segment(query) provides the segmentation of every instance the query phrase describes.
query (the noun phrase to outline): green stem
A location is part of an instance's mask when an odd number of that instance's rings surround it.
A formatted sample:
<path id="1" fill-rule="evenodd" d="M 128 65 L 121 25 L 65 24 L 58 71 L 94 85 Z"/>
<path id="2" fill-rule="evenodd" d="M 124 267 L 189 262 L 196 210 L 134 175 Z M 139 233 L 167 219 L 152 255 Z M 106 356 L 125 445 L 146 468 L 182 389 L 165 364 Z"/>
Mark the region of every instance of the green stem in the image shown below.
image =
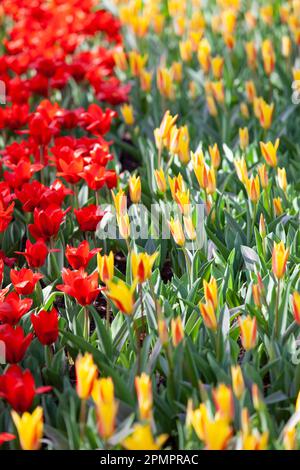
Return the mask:
<path id="1" fill-rule="evenodd" d="M 90 322 L 89 313 L 87 307 L 84 307 L 84 324 L 83 335 L 85 340 L 87 341 L 89 340 L 90 328 Z"/>
<path id="2" fill-rule="evenodd" d="M 275 338 L 278 338 L 279 330 L 279 309 L 280 291 L 280 279 L 278 279 L 277 289 L 276 298 L 275 317 L 275 324 L 274 328 Z"/>

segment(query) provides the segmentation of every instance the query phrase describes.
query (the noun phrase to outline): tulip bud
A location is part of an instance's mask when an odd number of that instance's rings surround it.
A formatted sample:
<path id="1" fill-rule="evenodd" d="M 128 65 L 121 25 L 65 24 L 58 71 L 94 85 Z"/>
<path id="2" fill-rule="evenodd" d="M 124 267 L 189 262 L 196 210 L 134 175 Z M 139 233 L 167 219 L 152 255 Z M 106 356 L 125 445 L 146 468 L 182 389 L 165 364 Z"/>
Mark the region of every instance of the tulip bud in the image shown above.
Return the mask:
<path id="1" fill-rule="evenodd" d="M 241 333 L 241 341 L 243 346 L 246 351 L 253 349 L 255 347 L 257 336 L 257 325 L 255 316 L 254 318 L 253 318 L 248 315 L 248 316 L 244 318 L 240 317 L 238 319 L 239 324 Z"/>
<path id="2" fill-rule="evenodd" d="M 273 272 L 277 279 L 281 279 L 284 276 L 289 255 L 289 249 L 285 249 L 284 243 L 282 241 L 279 243 L 274 243 L 273 251 L 272 256 L 272 266 Z"/>
<path id="3" fill-rule="evenodd" d="M 155 170 L 154 173 L 156 181 L 157 186 L 160 192 L 165 193 L 167 188 L 165 176 L 162 168 L 158 169 L 160 170 Z"/>
<path id="4" fill-rule="evenodd" d="M 286 427 L 284 428 L 283 437 L 283 441 L 284 449 L 287 450 L 296 450 L 297 445 L 296 434 L 296 429 L 293 425 L 293 427 L 289 426 L 291 427 Z"/>
<path id="5" fill-rule="evenodd" d="M 248 128 L 246 127 L 244 128 L 240 128 L 239 130 L 239 134 L 240 148 L 245 151 L 249 144 L 249 135 Z"/>
<path id="6" fill-rule="evenodd" d="M 152 383 L 150 378 L 147 374 L 143 373 L 139 377 L 135 377 L 135 386 L 137 394 L 139 407 L 140 419 L 149 421 L 152 417 L 152 408 L 153 404 L 152 391 Z"/>
<path id="7" fill-rule="evenodd" d="M 213 398 L 216 408 L 219 417 L 224 420 L 228 422 L 232 421 L 234 417 L 234 407 L 233 396 L 232 391 L 230 387 L 224 384 L 220 384 L 217 388 L 213 390 Z"/>
<path id="8" fill-rule="evenodd" d="M 300 326 L 300 296 L 299 292 L 295 291 L 293 294 L 292 301 L 294 318 L 297 324 L 298 323 Z"/>
<path id="9" fill-rule="evenodd" d="M 75 363 L 76 377 L 76 390 L 79 398 L 85 400 L 89 398 L 91 394 L 94 384 L 98 374 L 98 370 L 96 365 L 94 363 L 93 358 L 91 354 L 86 352 L 83 357 L 81 354 L 77 358 Z"/>
<path id="10" fill-rule="evenodd" d="M 99 252 L 97 255 L 97 263 L 99 276 L 101 281 L 105 284 L 109 281 L 114 277 L 114 255 L 112 251 L 110 251 L 109 255 L 107 255 L 101 256 Z"/>
<path id="11" fill-rule="evenodd" d="M 213 147 L 209 146 L 209 152 L 211 159 L 213 168 L 216 169 L 218 169 L 221 163 L 221 158 L 219 150 L 218 145 L 215 143 Z"/>
<path id="12" fill-rule="evenodd" d="M 286 172 L 285 168 L 278 168 L 277 171 L 277 178 L 279 187 L 281 188 L 283 192 L 286 192 L 287 186 L 287 181 Z"/>
<path id="13" fill-rule="evenodd" d="M 266 225 L 264 216 L 261 212 L 259 223 L 259 232 L 262 238 L 265 238 L 267 232 L 266 229 Z"/>
<path id="14" fill-rule="evenodd" d="M 180 219 L 176 219 L 170 218 L 172 219 L 168 222 L 169 224 L 170 230 L 174 239 L 175 243 L 179 245 L 180 246 L 184 246 L 185 242 L 185 237 L 184 235 L 182 226 L 179 220 Z"/>
<path id="15" fill-rule="evenodd" d="M 129 186 L 130 198 L 133 203 L 139 203 L 141 198 L 141 180 L 139 176 L 132 175 L 129 179 Z"/>
<path id="16" fill-rule="evenodd" d="M 172 340 L 174 348 L 175 346 L 176 348 L 179 344 L 184 338 L 184 332 L 182 322 L 180 317 L 176 317 L 175 319 L 173 318 L 172 317 L 171 324 Z"/>
<path id="17" fill-rule="evenodd" d="M 92 392 L 92 396 L 94 401 L 96 405 L 96 411 L 97 425 L 100 437 L 103 439 L 108 439 L 113 435 L 115 428 L 115 423 L 118 406 L 114 396 L 114 385 L 111 376 L 107 378 L 101 378 L 95 381 Z"/>
<path id="18" fill-rule="evenodd" d="M 158 333 L 160 341 L 163 347 L 167 345 L 169 340 L 168 333 L 168 328 L 165 319 L 161 318 L 159 318 L 158 321 Z"/>
<path id="19" fill-rule="evenodd" d="M 217 330 L 218 326 L 217 320 L 215 312 L 214 307 L 211 301 L 208 301 L 206 304 L 200 303 L 199 306 L 201 314 L 203 318 L 203 320 L 207 328 L 211 329 L 215 332 Z"/>
<path id="20" fill-rule="evenodd" d="M 234 393 L 239 400 L 244 393 L 245 387 L 242 371 L 240 365 L 235 365 L 237 366 L 231 366 L 231 370 L 232 384 Z"/>
<path id="21" fill-rule="evenodd" d="M 134 117 L 133 108 L 131 105 L 125 104 L 120 108 L 120 110 L 124 121 L 128 126 L 132 126 L 134 123 L 135 122 Z"/>
<path id="22" fill-rule="evenodd" d="M 282 201 L 280 197 L 278 197 L 273 199 L 273 206 L 274 212 L 276 216 L 280 216 L 283 212 L 282 204 L 281 200 Z"/>
<path id="23" fill-rule="evenodd" d="M 132 252 L 131 261 L 132 272 L 133 278 L 137 280 L 140 284 L 144 282 L 151 277 L 153 265 L 158 255 L 157 252 L 151 255 L 144 253 L 138 253 Z"/>

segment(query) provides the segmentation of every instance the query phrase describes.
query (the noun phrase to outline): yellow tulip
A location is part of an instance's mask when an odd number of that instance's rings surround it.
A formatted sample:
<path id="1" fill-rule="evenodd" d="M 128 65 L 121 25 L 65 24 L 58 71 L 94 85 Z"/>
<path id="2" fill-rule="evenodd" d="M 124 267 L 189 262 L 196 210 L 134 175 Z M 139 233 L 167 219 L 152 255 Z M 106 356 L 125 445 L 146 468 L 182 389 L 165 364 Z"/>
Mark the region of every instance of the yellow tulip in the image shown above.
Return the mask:
<path id="1" fill-rule="evenodd" d="M 137 52 L 135 51 L 130 51 L 129 54 L 129 60 L 130 68 L 132 75 L 137 77 L 140 76 L 141 71 L 143 70 L 148 59 L 148 55 L 142 56 Z"/>
<path id="2" fill-rule="evenodd" d="M 247 61 L 249 68 L 255 70 L 257 65 L 257 53 L 255 45 L 253 41 L 250 41 L 245 43 L 245 48 L 247 57 Z"/>
<path id="3" fill-rule="evenodd" d="M 211 47 L 207 39 L 203 38 L 199 43 L 198 52 L 197 54 L 198 60 L 204 72 L 204 73 L 208 73 L 210 68 L 210 57 Z"/>
<path id="4" fill-rule="evenodd" d="M 206 101 L 209 113 L 211 116 L 216 117 L 218 113 L 218 111 L 213 96 L 210 96 L 210 95 L 206 97 Z"/>
<path id="5" fill-rule="evenodd" d="M 289 256 L 289 251 L 288 247 L 287 250 L 284 245 L 283 241 L 279 243 L 274 242 L 273 250 L 272 255 L 272 268 L 273 272 L 277 279 L 281 279 L 284 275 L 286 270 L 287 263 Z"/>
<path id="6" fill-rule="evenodd" d="M 209 146 L 209 153 L 210 155 L 213 168 L 218 169 L 221 163 L 221 158 L 218 146 L 216 143 L 212 146 L 213 147 Z"/>
<path id="7" fill-rule="evenodd" d="M 150 424 L 146 424 L 144 425 L 140 424 L 136 424 L 131 435 L 123 440 L 122 445 L 128 450 L 159 450 L 162 448 L 168 437 L 168 435 L 164 434 L 160 435 L 158 438 L 154 439 L 151 430 Z"/>
<path id="8" fill-rule="evenodd" d="M 244 128 L 240 128 L 239 131 L 239 138 L 240 148 L 245 151 L 249 144 L 249 135 L 248 128 L 246 127 Z"/>
<path id="9" fill-rule="evenodd" d="M 235 365 L 237 366 L 231 366 L 231 371 L 232 385 L 235 396 L 239 399 L 240 399 L 243 394 L 245 390 L 245 386 L 242 371 L 240 365 Z"/>
<path id="10" fill-rule="evenodd" d="M 241 341 L 243 346 L 246 351 L 253 349 L 255 347 L 257 336 L 257 324 L 255 316 L 254 318 L 253 318 L 248 315 L 248 316 L 244 318 L 240 317 L 238 319 L 241 335 Z"/>
<path id="11" fill-rule="evenodd" d="M 127 315 L 131 315 L 133 313 L 134 305 L 134 298 L 133 293 L 135 288 L 135 284 L 134 282 L 130 289 L 123 280 L 118 279 L 116 282 L 110 280 L 107 284 L 108 289 L 107 292 L 107 297 L 111 299 L 118 309 Z"/>
<path id="12" fill-rule="evenodd" d="M 289 36 L 285 35 L 283 37 L 282 35 L 281 46 L 281 50 L 283 57 L 287 58 L 291 55 L 292 49 L 292 42 Z"/>
<path id="13" fill-rule="evenodd" d="M 120 108 L 120 109 L 124 122 L 129 126 L 133 125 L 135 121 L 134 116 L 133 108 L 131 105 L 125 104 Z"/>
<path id="14" fill-rule="evenodd" d="M 191 40 L 187 39 L 189 40 L 179 42 L 179 47 L 180 55 L 181 59 L 185 62 L 187 62 L 191 60 L 193 55 L 193 49 Z"/>
<path id="15" fill-rule="evenodd" d="M 187 191 L 177 191 L 175 195 L 175 200 L 177 203 L 180 209 L 181 213 L 187 216 L 189 214 L 190 208 L 190 195 L 189 190 Z"/>
<path id="16" fill-rule="evenodd" d="M 297 446 L 296 432 L 296 428 L 294 426 L 284 427 L 283 437 L 283 441 L 284 449 L 287 450 L 296 450 Z"/>
<path id="17" fill-rule="evenodd" d="M 285 168 L 278 168 L 277 171 L 277 178 L 279 187 L 285 192 L 287 188 L 287 179 L 286 172 Z"/>
<path id="18" fill-rule="evenodd" d="M 273 199 L 273 204 L 274 212 L 276 216 L 280 216 L 283 212 L 282 203 L 282 201 L 280 197 L 278 197 Z"/>
<path id="19" fill-rule="evenodd" d="M 151 90 L 152 74 L 152 73 L 147 71 L 143 69 L 140 73 L 140 80 L 141 88 L 144 92 L 148 92 Z"/>
<path id="20" fill-rule="evenodd" d="M 293 312 L 295 321 L 300 325 L 300 293 L 296 291 L 293 293 L 292 300 Z"/>
<path id="21" fill-rule="evenodd" d="M 265 219 L 262 213 L 261 213 L 260 217 L 259 226 L 259 232 L 262 238 L 264 238 L 265 237 L 267 232 L 266 231 L 266 224 Z"/>
<path id="22" fill-rule="evenodd" d="M 221 80 L 217 81 L 215 81 L 211 83 L 212 91 L 215 99 L 218 103 L 223 104 L 225 100 L 225 95 L 223 81 Z"/>
<path id="23" fill-rule="evenodd" d="M 126 240 L 129 238 L 130 234 L 130 222 L 128 213 L 124 213 L 126 214 L 121 214 L 121 215 L 117 217 L 117 220 L 120 234 L 122 238 Z"/>
<path id="24" fill-rule="evenodd" d="M 260 187 L 259 178 L 257 174 L 255 177 L 251 176 L 251 177 L 246 183 L 246 187 L 249 198 L 252 202 L 257 203 L 259 199 L 260 195 Z"/>
<path id="25" fill-rule="evenodd" d="M 232 427 L 227 423 L 229 422 L 221 418 L 217 417 L 214 420 L 208 419 L 205 424 L 204 431 L 204 440 L 207 450 L 223 450 L 226 448 L 230 438 L 232 435 Z"/>
<path id="26" fill-rule="evenodd" d="M 271 141 L 267 142 L 268 143 L 260 142 L 260 146 L 262 154 L 265 159 L 267 164 L 272 167 L 276 167 L 277 163 L 277 151 L 279 146 L 280 140 L 277 138 L 274 145 Z"/>
<path id="27" fill-rule="evenodd" d="M 175 98 L 175 93 L 173 81 L 171 71 L 164 67 L 160 67 L 157 71 L 157 86 L 160 93 L 160 94 L 166 98 L 171 100 Z"/>
<path id="28" fill-rule="evenodd" d="M 155 170 L 154 173 L 156 181 L 157 186 L 160 192 L 165 193 L 167 188 L 165 176 L 164 172 L 162 168 L 158 169 L 160 170 Z"/>
<path id="29" fill-rule="evenodd" d="M 78 395 L 80 399 L 86 400 L 90 397 L 94 384 L 98 374 L 98 370 L 93 360 L 93 356 L 89 353 L 85 352 L 84 356 L 78 355 L 75 362 L 76 378 L 76 390 Z"/>
<path id="30" fill-rule="evenodd" d="M 224 61 L 223 57 L 219 56 L 215 56 L 211 61 L 212 71 L 215 79 L 219 79 L 222 77 L 223 73 Z"/>
<path id="31" fill-rule="evenodd" d="M 206 302 L 208 303 L 199 303 L 199 306 L 200 310 L 204 323 L 208 329 L 212 329 L 213 331 L 217 331 L 218 325 L 217 320 L 215 312 L 214 307 L 211 301 Z"/>
<path id="32" fill-rule="evenodd" d="M 185 231 L 189 240 L 193 241 L 194 240 L 197 238 L 197 234 L 194 227 L 192 219 L 190 216 L 184 216 L 183 218 Z"/>
<path id="33" fill-rule="evenodd" d="M 261 186 L 263 187 L 261 188 L 266 188 L 268 185 L 268 172 L 265 164 L 261 164 L 258 168 L 258 172 Z"/>
<path id="34" fill-rule="evenodd" d="M 251 103 L 253 103 L 256 96 L 256 90 L 254 82 L 251 79 L 250 81 L 246 81 L 245 86 L 246 93 L 248 102 Z"/>
<path id="35" fill-rule="evenodd" d="M 31 414 L 29 412 L 25 412 L 20 416 L 16 411 L 12 410 L 11 415 L 18 432 L 21 448 L 24 450 L 38 450 L 41 446 L 41 441 L 43 434 L 43 411 L 42 407 L 38 406 Z"/>
<path id="36" fill-rule="evenodd" d="M 113 56 L 115 63 L 117 67 L 118 68 L 123 71 L 127 70 L 128 66 L 126 54 L 123 49 L 117 49 L 113 54 Z"/>
<path id="37" fill-rule="evenodd" d="M 154 263 L 158 255 L 157 252 L 151 255 L 144 253 L 140 253 L 132 252 L 131 259 L 131 265 L 133 278 L 137 280 L 140 284 L 144 282 L 151 277 L 152 269 Z"/>
<path id="38" fill-rule="evenodd" d="M 236 168 L 237 175 L 240 181 L 245 185 L 248 180 L 248 172 L 246 162 L 244 158 L 240 158 L 235 160 L 234 159 L 235 170 Z"/>
<path id="39" fill-rule="evenodd" d="M 216 408 L 218 417 L 228 422 L 232 421 L 234 417 L 234 404 L 232 391 L 230 387 L 224 384 L 220 384 L 218 387 L 213 390 L 213 398 Z"/>
<path id="40" fill-rule="evenodd" d="M 95 381 L 92 392 L 92 396 L 94 401 L 96 405 L 96 411 L 97 423 L 99 434 L 101 438 L 106 439 L 110 438 L 113 434 L 115 429 L 115 423 L 118 407 L 117 403 L 114 396 L 114 385 L 111 376 L 107 378 L 101 378 Z"/>
<path id="41" fill-rule="evenodd" d="M 266 103 L 263 99 L 260 99 L 258 105 L 259 103 L 259 118 L 260 124 L 263 129 L 268 129 L 271 127 L 274 108 L 274 104 L 273 103 L 269 105 L 270 104 Z"/>
<path id="42" fill-rule="evenodd" d="M 152 395 L 152 383 L 150 377 L 146 373 L 142 373 L 141 376 L 135 376 L 135 386 L 137 394 L 138 400 L 140 419 L 150 421 L 152 417 L 153 398 Z"/>
<path id="43" fill-rule="evenodd" d="M 203 280 L 204 294 L 207 302 L 211 302 L 214 308 L 217 309 L 218 305 L 218 297 L 217 284 L 216 280 L 212 275 L 209 282 L 205 280 Z"/>
<path id="44" fill-rule="evenodd" d="M 112 195 L 116 212 L 117 217 L 121 215 L 122 215 L 126 214 L 127 210 L 127 198 L 123 190 L 121 189 L 115 194 L 112 190 Z"/>
<path id="45" fill-rule="evenodd" d="M 139 176 L 133 175 L 129 177 L 129 186 L 130 198 L 133 203 L 139 203 L 141 199 L 141 180 Z"/>
<path id="46" fill-rule="evenodd" d="M 183 192 L 185 190 L 183 178 L 181 174 L 181 172 L 178 176 L 171 178 L 169 175 L 168 179 L 172 196 L 172 197 L 175 201 L 176 194 L 179 190 L 179 192 Z"/>
<path id="47" fill-rule="evenodd" d="M 108 281 L 112 280 L 112 279 L 114 275 L 114 255 L 112 251 L 110 251 L 109 255 L 105 255 L 101 256 L 101 254 L 97 252 L 97 263 L 99 276 L 101 281 L 106 284 Z"/>
<path id="48" fill-rule="evenodd" d="M 182 80 L 182 63 L 180 62 L 173 62 L 171 68 L 171 73 L 174 80 L 176 82 L 180 83 Z"/>

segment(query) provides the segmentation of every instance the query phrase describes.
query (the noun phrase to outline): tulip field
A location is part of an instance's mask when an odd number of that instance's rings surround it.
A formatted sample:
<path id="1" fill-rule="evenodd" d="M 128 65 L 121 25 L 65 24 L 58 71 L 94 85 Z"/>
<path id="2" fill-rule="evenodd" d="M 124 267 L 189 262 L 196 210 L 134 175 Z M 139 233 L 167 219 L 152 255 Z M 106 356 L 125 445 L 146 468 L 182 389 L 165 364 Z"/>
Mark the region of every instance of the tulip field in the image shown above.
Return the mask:
<path id="1" fill-rule="evenodd" d="M 203 450 L 300 450 L 300 5 L 300 0 L 1 0 L 0 9 L 0 450 L 198 451 Z"/>

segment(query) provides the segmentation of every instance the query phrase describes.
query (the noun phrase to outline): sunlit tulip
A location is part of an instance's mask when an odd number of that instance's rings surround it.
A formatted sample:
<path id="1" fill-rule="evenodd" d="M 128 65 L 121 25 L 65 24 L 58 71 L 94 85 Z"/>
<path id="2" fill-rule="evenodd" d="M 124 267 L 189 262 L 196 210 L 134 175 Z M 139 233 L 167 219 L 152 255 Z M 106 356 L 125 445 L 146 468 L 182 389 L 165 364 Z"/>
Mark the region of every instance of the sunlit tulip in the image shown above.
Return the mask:
<path id="1" fill-rule="evenodd" d="M 216 280 L 212 275 L 209 282 L 207 282 L 204 278 L 203 283 L 204 293 L 206 301 L 208 302 L 210 301 L 213 305 L 213 306 L 216 310 L 218 306 L 218 295 L 217 284 Z"/>
<path id="2" fill-rule="evenodd" d="M 140 73 L 140 83 L 142 91 L 147 92 L 149 92 L 151 89 L 152 76 L 152 72 L 149 72 L 143 69 Z"/>
<path id="3" fill-rule="evenodd" d="M 152 383 L 150 377 L 146 373 L 142 373 L 141 376 L 135 376 L 135 386 L 137 394 L 138 400 L 140 419 L 149 421 L 152 417 L 152 408 L 153 404 L 152 389 Z"/>
<path id="4" fill-rule="evenodd" d="M 272 268 L 273 272 L 277 279 L 281 279 L 284 275 L 286 270 L 287 263 L 289 256 L 289 251 L 288 247 L 287 250 L 284 245 L 283 241 L 279 243 L 274 242 L 273 250 L 272 255 Z"/>
<path id="5" fill-rule="evenodd" d="M 126 54 L 123 49 L 117 49 L 113 54 L 113 58 L 117 67 L 118 68 L 123 71 L 127 70 L 128 66 Z"/>
<path id="6" fill-rule="evenodd" d="M 240 181 L 245 184 L 248 180 L 248 172 L 246 162 L 244 158 L 234 159 L 235 170 L 236 168 L 237 175 Z"/>
<path id="7" fill-rule="evenodd" d="M 276 216 L 280 216 L 283 212 L 282 201 L 283 200 L 279 197 L 273 199 L 273 206 L 274 212 Z"/>
<path id="8" fill-rule="evenodd" d="M 211 61 L 212 71 L 215 79 L 220 80 L 223 74 L 224 61 L 223 57 L 219 56 L 215 56 Z"/>
<path id="9" fill-rule="evenodd" d="M 276 167 L 277 163 L 277 151 L 279 146 L 280 140 L 278 139 L 277 138 L 274 145 L 271 141 L 267 142 L 268 143 L 260 142 L 260 146 L 262 154 L 267 164 L 272 167 Z"/>
<path id="10" fill-rule="evenodd" d="M 123 214 L 126 214 L 127 210 L 127 198 L 123 190 L 121 189 L 115 194 L 112 190 L 112 195 L 116 212 L 117 217 Z"/>
<path id="11" fill-rule="evenodd" d="M 155 439 L 152 434 L 150 424 L 143 425 L 141 424 L 135 424 L 133 429 L 133 433 L 128 437 L 123 440 L 122 445 L 128 450 L 154 450 L 156 451 L 161 449 L 168 437 L 165 433 L 161 435 Z"/>
<path id="12" fill-rule="evenodd" d="M 175 95 L 174 85 L 171 72 L 170 70 L 164 67 L 160 67 L 157 71 L 157 86 L 159 91 L 162 96 L 170 100 L 174 99 Z"/>
<path id="13" fill-rule="evenodd" d="M 193 241 L 194 240 L 197 238 L 197 234 L 195 229 L 194 226 L 191 216 L 184 216 L 183 218 L 184 222 L 184 226 L 186 234 L 189 240 Z"/>
<path id="14" fill-rule="evenodd" d="M 137 52 L 135 51 L 130 51 L 129 54 L 129 60 L 130 68 L 132 75 L 138 77 L 143 69 L 148 59 L 148 55 L 142 56 Z"/>
<path id="15" fill-rule="evenodd" d="M 287 58 L 290 57 L 292 50 L 292 42 L 289 36 L 285 35 L 283 37 L 282 35 L 281 46 L 281 50 L 283 57 Z"/>
<path id="16" fill-rule="evenodd" d="M 261 212 L 259 223 L 259 232 L 262 238 L 264 238 L 265 237 L 267 232 L 266 229 L 266 224 L 265 219 L 262 213 Z"/>
<path id="17" fill-rule="evenodd" d="M 239 317 L 238 320 L 241 334 L 241 338 L 242 344 L 245 350 L 247 351 L 252 349 L 255 347 L 257 336 L 257 324 L 255 316 L 254 318 L 253 318 L 248 315 L 247 317 Z"/>
<path id="18" fill-rule="evenodd" d="M 130 198 L 133 203 L 139 203 L 141 199 L 141 181 L 140 177 L 135 175 L 131 175 L 129 178 L 129 188 Z"/>
<path id="19" fill-rule="evenodd" d="M 245 390 L 245 386 L 242 371 L 240 365 L 235 365 L 237 366 L 231 366 L 231 371 L 232 385 L 235 396 L 239 399 L 240 399 L 243 394 Z"/>
<path id="20" fill-rule="evenodd" d="M 165 319 L 163 318 L 159 318 L 158 321 L 158 333 L 160 341 L 163 346 L 167 345 L 169 340 L 168 327 Z"/>
<path id="21" fill-rule="evenodd" d="M 175 199 L 176 194 L 178 191 L 181 192 L 185 191 L 185 188 L 183 178 L 180 172 L 177 177 L 176 175 L 173 179 L 169 175 L 168 179 L 172 196 L 173 199 Z"/>
<path id="22" fill-rule="evenodd" d="M 271 25 L 273 21 L 273 8 L 272 4 L 268 4 L 263 6 L 259 9 L 260 17 L 266 24 Z"/>
<path id="23" fill-rule="evenodd" d="M 131 265 L 133 278 L 137 280 L 140 284 L 144 282 L 151 277 L 153 265 L 158 255 L 157 252 L 150 255 L 147 253 L 140 253 L 132 252 L 131 259 Z"/>
<path id="24" fill-rule="evenodd" d="M 218 115 L 218 111 L 215 102 L 214 97 L 209 95 L 209 96 L 206 97 L 206 101 L 208 109 L 210 115 L 214 117 Z"/>
<path id="25" fill-rule="evenodd" d="M 12 410 L 11 415 L 18 432 L 21 448 L 24 450 L 38 450 L 41 446 L 41 441 L 43 434 L 43 411 L 42 407 L 38 406 L 31 414 L 29 412 L 25 412 L 20 416 L 16 411 Z"/>
<path id="26" fill-rule="evenodd" d="M 176 347 L 181 343 L 184 338 L 184 332 L 182 322 L 180 317 L 178 315 L 176 318 L 172 318 L 171 322 L 171 326 L 172 342 L 174 347 Z"/>
<path id="27" fill-rule="evenodd" d="M 181 213 L 187 216 L 189 214 L 190 208 L 190 195 L 189 190 L 185 191 L 177 191 L 175 195 L 175 200 L 177 203 L 180 209 Z"/>
<path id="28" fill-rule="evenodd" d="M 158 142 L 156 139 L 156 145 L 158 149 L 160 148 L 164 140 L 169 140 L 171 130 L 176 121 L 178 116 L 176 114 L 173 118 L 173 115 L 172 117 L 169 110 L 167 110 L 164 115 L 159 128 L 157 129 L 156 136 L 158 138 Z"/>
<path id="29" fill-rule="evenodd" d="M 225 98 L 224 85 L 222 80 L 217 81 L 211 82 L 212 91 L 215 99 L 218 103 L 223 104 L 225 100 Z"/>
<path id="30" fill-rule="evenodd" d="M 125 104 L 120 108 L 120 110 L 124 121 L 128 126 L 132 126 L 134 123 L 135 122 L 133 108 L 131 105 Z"/>
<path id="31" fill-rule="evenodd" d="M 234 417 L 234 407 L 233 396 L 232 391 L 230 387 L 224 384 L 220 384 L 218 387 L 213 390 L 213 399 L 215 404 L 218 417 L 226 421 L 231 422 Z"/>
<path id="32" fill-rule="evenodd" d="M 246 103 L 242 102 L 240 105 L 240 111 L 242 115 L 245 119 L 249 119 L 249 111 L 248 107 Z"/>
<path id="33" fill-rule="evenodd" d="M 183 164 L 187 164 L 190 158 L 189 142 L 190 142 L 189 134 L 187 126 L 182 126 L 179 128 L 178 147 L 178 156 L 180 160 Z"/>
<path id="34" fill-rule="evenodd" d="M 205 423 L 204 430 L 204 440 L 207 450 L 223 450 L 226 448 L 230 438 L 232 434 L 232 429 L 226 420 L 221 418 L 217 417 L 214 419 L 209 419 L 209 417 Z"/>
<path id="35" fill-rule="evenodd" d="M 133 284 L 130 289 L 123 280 L 118 279 L 116 282 L 110 280 L 107 284 L 107 297 L 112 300 L 112 301 L 120 311 L 127 315 L 132 315 L 134 307 L 134 299 L 133 292 L 135 288 L 135 284 Z"/>
<path id="36" fill-rule="evenodd" d="M 296 291 L 293 293 L 292 300 L 293 312 L 295 321 L 300 325 L 300 293 Z"/>
<path id="37" fill-rule="evenodd" d="M 262 46 L 262 53 L 264 68 L 267 75 L 269 75 L 273 72 L 275 65 L 275 54 L 271 40 L 267 39 L 263 41 Z"/>
<path id="38" fill-rule="evenodd" d="M 202 69 L 203 69 L 204 73 L 208 73 L 208 72 L 210 68 L 210 57 L 211 47 L 207 39 L 203 38 L 200 42 L 199 44 L 197 56 Z"/>
<path id="39" fill-rule="evenodd" d="M 190 61 L 192 59 L 193 51 L 192 42 L 189 40 L 185 40 L 187 41 L 183 41 L 179 42 L 179 46 L 180 56 L 183 61 L 186 62 Z"/>
<path id="40" fill-rule="evenodd" d="M 115 424 L 118 407 L 117 403 L 114 396 L 114 385 L 111 376 L 107 378 L 102 378 L 95 380 L 93 387 L 92 393 L 92 397 L 95 403 L 96 407 L 96 413 L 97 425 L 100 437 L 103 439 L 108 439 L 113 435 L 115 428 Z"/>
<path id="41" fill-rule="evenodd" d="M 251 103 L 253 103 L 256 96 L 256 90 L 254 82 L 251 80 L 245 82 L 245 88 L 248 102 Z"/>
<path id="42" fill-rule="evenodd" d="M 254 69 L 256 68 L 257 64 L 257 53 L 255 45 L 253 41 L 250 41 L 245 43 L 245 48 L 247 57 L 247 61 L 249 68 Z"/>
<path id="43" fill-rule="evenodd" d="M 285 192 L 287 188 L 287 179 L 286 172 L 285 168 L 278 168 L 277 171 L 277 176 L 278 186 Z"/>
<path id="44" fill-rule="evenodd" d="M 182 80 L 182 63 L 180 62 L 173 62 L 171 67 L 171 71 L 173 78 L 175 82 L 180 83 Z"/>
<path id="45" fill-rule="evenodd" d="M 114 274 L 114 255 L 112 251 L 110 251 L 109 255 L 104 255 L 102 256 L 99 252 L 97 255 L 97 263 L 99 276 L 101 281 L 105 284 L 113 278 Z"/>

